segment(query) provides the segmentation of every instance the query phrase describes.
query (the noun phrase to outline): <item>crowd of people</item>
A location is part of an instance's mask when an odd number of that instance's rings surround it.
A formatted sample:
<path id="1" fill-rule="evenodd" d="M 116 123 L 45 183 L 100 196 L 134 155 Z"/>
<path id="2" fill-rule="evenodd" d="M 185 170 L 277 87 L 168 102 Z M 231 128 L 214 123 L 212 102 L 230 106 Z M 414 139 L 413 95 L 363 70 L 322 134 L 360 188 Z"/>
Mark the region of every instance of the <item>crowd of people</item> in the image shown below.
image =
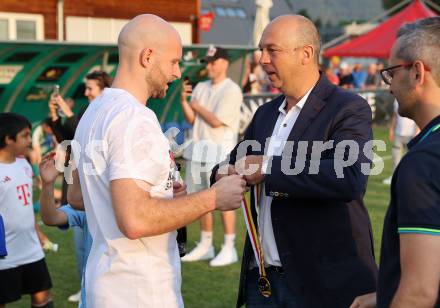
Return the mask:
<path id="1" fill-rule="evenodd" d="M 49 117 L 32 136 L 30 122 L 23 116 L 12 113 L 0 113 L 0 282 L 0 303 L 0 308 L 31 293 L 31 307 L 55 307 L 51 293 L 52 283 L 36 227 L 33 205 L 33 164 L 39 164 L 41 217 L 45 224 L 63 229 L 74 227 L 79 274 L 81 278 L 80 307 L 182 307 L 180 262 L 211 259 L 210 266 L 226 266 L 239 260 L 235 245 L 235 210 L 243 206 L 247 230 L 240 277 L 237 307 L 340 307 L 361 308 L 440 307 L 440 184 L 438 176 L 440 172 L 440 63 L 430 55 L 440 53 L 440 17 L 428 18 L 404 25 L 399 31 L 390 56 L 390 65 L 378 74 L 377 65 L 371 64 L 366 72 L 358 64 L 351 69 L 342 62 L 336 75 L 333 69 L 320 70 L 319 59 L 321 44 L 317 29 L 309 19 L 299 15 L 278 16 L 268 24 L 260 38 L 258 65 L 250 65 L 246 83 L 251 91 L 260 91 L 263 85 L 281 94 L 257 110 L 243 138 L 238 141 L 238 117 L 242 96 L 241 87 L 227 77 L 229 58 L 227 51 L 219 46 L 210 48 L 204 58 L 209 79 L 192 87 L 188 81 L 183 81 L 180 103 L 187 122 L 192 126 L 192 141 L 185 151 L 186 167 L 185 182 L 178 181 L 173 153 L 156 116 L 147 104 L 148 98 L 164 98 L 170 83 L 181 78 L 182 43 L 178 32 L 160 17 L 146 14 L 137 16 L 124 26 L 118 38 L 119 64 L 114 80 L 105 72 L 93 72 L 86 76 L 86 95 L 90 104 L 76 115 L 73 111 L 73 103 L 57 93 L 49 100 Z M 365 100 L 346 89 L 376 87 L 386 84 L 396 99 L 396 114 L 414 120 L 411 142 L 394 134 L 392 139 L 408 145 L 409 151 L 396 166 L 391 183 L 391 201 L 385 218 L 379 267 L 375 264 L 371 222 L 363 201 L 369 176 L 364 169 L 372 164 L 373 153 L 361 152 L 348 164 L 351 149 L 344 147 L 342 153 L 332 143 L 354 141 L 360 149 L 373 140 L 371 108 Z M 199 218 L 201 222 L 201 242 L 190 252 L 180 259 L 176 231 Z M 221 211 L 224 234 L 222 250 L 216 256 L 212 242 L 214 210 Z M 60 166 L 64 166 L 63 189 L 57 193 L 55 183 L 60 174 Z M 52 150 L 66 140 L 72 140 L 65 152 Z M 327 144 L 317 156 L 314 149 L 316 143 Z M 297 164 L 302 162 L 305 168 L 295 173 Z M 342 178 L 335 166 L 343 166 Z M 249 190 L 250 200 L 242 197 Z"/>
<path id="2" fill-rule="evenodd" d="M 358 63 L 350 64 L 349 62 L 341 61 L 343 62 L 330 60 L 326 65 L 321 65 L 319 69 L 324 73 L 331 83 L 342 87 L 346 89 L 361 91 L 372 91 L 380 89 L 386 89 L 386 85 L 380 77 L 380 72 L 384 67 L 384 62 L 371 62 L 365 65 Z M 243 91 L 246 94 L 256 94 L 267 93 L 278 94 L 280 91 L 272 86 L 268 77 L 258 60 L 261 56 L 261 52 L 257 51 L 251 57 L 246 59 L 246 68 L 242 83 Z"/>
<path id="3" fill-rule="evenodd" d="M 380 76 L 380 70 L 384 68 L 384 63 L 369 63 L 366 67 L 359 63 L 351 65 L 347 62 L 342 62 L 338 64 L 334 64 L 331 62 L 327 67 L 323 67 L 323 70 L 330 81 L 334 84 L 342 87 L 346 89 L 361 90 L 374 90 L 386 87 Z"/>

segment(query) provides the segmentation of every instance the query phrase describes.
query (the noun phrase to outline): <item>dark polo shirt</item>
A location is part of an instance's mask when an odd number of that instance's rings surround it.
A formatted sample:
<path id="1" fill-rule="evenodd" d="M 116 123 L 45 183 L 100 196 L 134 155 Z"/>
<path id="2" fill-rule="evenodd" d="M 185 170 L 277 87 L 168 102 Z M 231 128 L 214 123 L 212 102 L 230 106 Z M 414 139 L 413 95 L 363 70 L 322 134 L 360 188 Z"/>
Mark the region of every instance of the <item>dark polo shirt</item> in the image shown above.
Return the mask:
<path id="1" fill-rule="evenodd" d="M 389 307 L 399 285 L 401 273 L 400 268 L 400 251 L 399 234 L 426 234 L 440 236 L 440 116 L 433 120 L 423 129 L 419 135 L 408 144 L 409 151 L 403 158 L 394 173 L 391 186 L 391 201 L 385 218 L 382 241 L 377 298 L 377 308 Z M 440 307 L 440 300 L 435 307 Z"/>

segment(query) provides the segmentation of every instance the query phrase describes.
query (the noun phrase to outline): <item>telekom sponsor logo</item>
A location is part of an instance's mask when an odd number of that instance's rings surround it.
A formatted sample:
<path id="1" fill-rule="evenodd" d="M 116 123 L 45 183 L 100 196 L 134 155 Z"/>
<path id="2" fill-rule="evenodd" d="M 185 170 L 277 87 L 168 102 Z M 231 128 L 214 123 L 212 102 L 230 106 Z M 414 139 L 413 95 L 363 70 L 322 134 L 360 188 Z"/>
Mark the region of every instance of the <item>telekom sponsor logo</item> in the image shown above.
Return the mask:
<path id="1" fill-rule="evenodd" d="M 23 184 L 18 186 L 17 187 L 17 191 L 18 199 L 23 202 L 23 205 L 26 206 L 30 204 L 31 194 L 29 188 L 29 184 Z"/>

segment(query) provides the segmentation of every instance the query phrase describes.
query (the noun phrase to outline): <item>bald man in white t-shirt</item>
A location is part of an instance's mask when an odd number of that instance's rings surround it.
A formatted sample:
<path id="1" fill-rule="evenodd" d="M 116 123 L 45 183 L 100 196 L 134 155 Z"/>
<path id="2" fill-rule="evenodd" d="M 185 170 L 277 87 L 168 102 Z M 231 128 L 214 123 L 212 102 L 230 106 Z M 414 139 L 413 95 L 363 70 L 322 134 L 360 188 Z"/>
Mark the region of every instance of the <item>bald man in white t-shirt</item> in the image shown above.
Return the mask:
<path id="1" fill-rule="evenodd" d="M 93 243 L 87 263 L 85 275 L 86 300 L 88 308 L 148 307 L 182 307 L 180 263 L 175 230 L 214 210 L 232 210 L 240 207 L 246 183 L 241 176 L 235 175 L 207 190 L 194 194 L 186 195 L 185 186 L 173 182 L 172 159 L 168 142 L 162 132 L 156 116 L 152 110 L 145 106 L 149 98 L 164 98 L 170 82 L 181 77 L 179 63 L 182 53 L 181 40 L 176 30 L 168 23 L 157 16 L 146 14 L 136 17 L 124 26 L 118 38 L 119 65 L 112 87 L 105 89 L 101 96 L 92 101 L 79 123 L 72 148 L 77 168 L 73 173 L 73 184 L 69 185 L 68 200 L 71 205 L 77 208 L 84 206 Z"/>

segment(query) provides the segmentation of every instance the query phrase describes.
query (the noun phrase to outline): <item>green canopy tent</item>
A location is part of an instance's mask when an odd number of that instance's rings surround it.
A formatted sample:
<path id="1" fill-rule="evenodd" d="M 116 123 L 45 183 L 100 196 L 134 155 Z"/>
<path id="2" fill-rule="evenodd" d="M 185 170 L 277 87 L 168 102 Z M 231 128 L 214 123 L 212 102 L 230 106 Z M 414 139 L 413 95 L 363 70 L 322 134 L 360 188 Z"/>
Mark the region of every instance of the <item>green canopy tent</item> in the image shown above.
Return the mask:
<path id="1" fill-rule="evenodd" d="M 114 76 L 117 67 L 118 59 L 117 47 L 113 45 L 91 45 L 60 42 L 22 42 L 0 41 L 0 112 L 14 112 L 24 115 L 35 124 L 41 121 L 48 116 L 48 100 L 55 84 L 59 84 L 62 97 L 72 97 L 75 101 L 75 110 L 77 111 L 87 104 L 87 100 L 84 96 L 84 78 L 90 72 L 97 69 L 106 71 Z M 184 124 L 184 118 L 179 104 L 181 81 L 176 81 L 171 86 L 165 99 L 154 99 L 150 100 L 148 106 L 155 111 L 161 124 L 165 127 L 171 123 Z M 208 45 L 194 45 L 183 47 L 182 75 L 189 77 L 192 83 L 205 79 L 204 66 L 199 62 L 206 52 Z M 222 46 L 228 49 L 231 59 L 231 77 L 237 81 L 241 80 L 245 65 L 245 56 L 255 49 L 250 47 Z"/>

